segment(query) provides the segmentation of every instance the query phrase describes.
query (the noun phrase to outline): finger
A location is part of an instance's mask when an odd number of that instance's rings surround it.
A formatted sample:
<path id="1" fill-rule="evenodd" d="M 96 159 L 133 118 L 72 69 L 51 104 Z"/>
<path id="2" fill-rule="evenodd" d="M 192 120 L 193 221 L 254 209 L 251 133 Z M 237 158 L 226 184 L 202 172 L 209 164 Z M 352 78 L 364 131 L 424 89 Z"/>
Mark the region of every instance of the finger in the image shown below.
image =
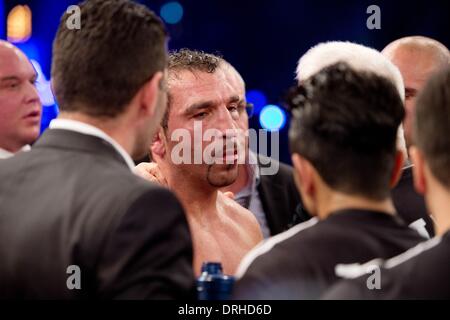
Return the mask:
<path id="1" fill-rule="evenodd" d="M 233 200 L 234 200 L 235 196 L 233 192 L 224 192 L 224 195 L 229 198 Z"/>
<path id="2" fill-rule="evenodd" d="M 144 163 L 142 163 L 135 167 L 133 171 L 134 171 L 134 173 L 140 176 L 145 179 L 152 181 L 158 182 L 158 177 L 149 170 L 149 168 L 148 164 Z"/>

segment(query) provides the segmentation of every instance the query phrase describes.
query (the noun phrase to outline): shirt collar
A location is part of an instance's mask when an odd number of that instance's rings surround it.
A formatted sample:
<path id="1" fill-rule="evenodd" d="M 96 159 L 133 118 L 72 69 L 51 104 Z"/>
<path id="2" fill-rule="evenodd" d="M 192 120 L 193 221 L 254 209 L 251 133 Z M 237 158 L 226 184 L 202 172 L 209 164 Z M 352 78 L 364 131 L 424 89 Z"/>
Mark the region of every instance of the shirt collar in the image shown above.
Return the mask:
<path id="1" fill-rule="evenodd" d="M 16 154 L 4 149 L 0 148 L 0 159 L 7 159 L 12 157 Z M 29 145 L 27 145 L 23 147 L 19 152 L 25 152 L 30 150 L 31 149 Z"/>
<path id="2" fill-rule="evenodd" d="M 250 196 L 254 191 L 259 184 L 260 180 L 260 175 L 258 163 L 257 155 L 250 150 L 249 153 L 248 158 L 248 162 L 246 165 L 246 169 L 248 173 L 249 177 L 247 185 L 235 195 L 236 198 L 240 198 Z"/>
<path id="3" fill-rule="evenodd" d="M 129 154 L 124 150 L 122 146 L 118 143 L 111 137 L 103 131 L 96 127 L 80 121 L 65 119 L 54 119 L 50 124 L 49 129 L 60 129 L 72 131 L 87 135 L 95 136 L 104 140 L 111 144 L 116 151 L 122 156 L 130 170 L 133 171 L 135 166 L 133 161 Z"/>
<path id="4" fill-rule="evenodd" d="M 257 187 L 258 184 L 259 186 L 260 178 L 260 173 L 258 164 L 258 160 L 257 156 L 253 151 L 249 150 L 249 158 L 247 166 L 249 170 L 249 174 L 251 175 L 250 181 L 251 179 L 251 183 L 255 183 Z"/>

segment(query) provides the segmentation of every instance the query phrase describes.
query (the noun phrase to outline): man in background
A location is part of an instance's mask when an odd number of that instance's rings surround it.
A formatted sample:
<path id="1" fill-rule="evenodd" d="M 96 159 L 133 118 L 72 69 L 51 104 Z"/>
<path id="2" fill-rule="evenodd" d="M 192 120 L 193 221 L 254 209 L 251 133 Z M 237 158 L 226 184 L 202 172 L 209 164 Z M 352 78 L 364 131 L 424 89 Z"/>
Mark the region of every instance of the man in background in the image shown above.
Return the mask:
<path id="1" fill-rule="evenodd" d="M 30 145 L 37 139 L 39 135 L 41 115 L 41 104 L 35 84 L 37 75 L 31 63 L 24 53 L 14 46 L 6 41 L 0 40 L 0 159 L 5 159 L 11 157 L 18 152 L 22 150 L 28 150 Z"/>
<path id="2" fill-rule="evenodd" d="M 435 71 L 440 70 L 446 67 L 450 64 L 450 54 L 447 48 L 436 40 L 425 37 L 417 36 L 412 36 L 396 40 L 388 45 L 382 52 L 393 64 L 397 66 L 403 78 L 405 95 L 405 107 L 406 115 L 403 123 L 406 144 L 408 148 L 412 146 L 412 121 L 414 113 L 417 96 L 421 91 L 429 78 Z M 425 227 L 430 236 L 434 236 L 434 224 L 429 215 L 426 209 L 423 197 L 416 192 L 411 186 L 413 185 L 413 168 L 410 160 L 408 159 L 401 178 L 397 186 L 393 191 L 395 206 L 406 209 L 401 211 L 409 213 L 403 218 L 409 223 Z"/>
<path id="3" fill-rule="evenodd" d="M 383 49 L 382 54 L 388 58 L 399 70 L 403 78 L 405 94 L 405 106 L 406 114 L 404 122 L 404 133 L 407 147 L 409 148 L 412 144 L 412 124 L 417 96 L 421 91 L 432 74 L 449 66 L 450 62 L 450 55 L 449 51 L 442 43 L 430 38 L 419 36 L 410 36 L 393 41 Z"/>

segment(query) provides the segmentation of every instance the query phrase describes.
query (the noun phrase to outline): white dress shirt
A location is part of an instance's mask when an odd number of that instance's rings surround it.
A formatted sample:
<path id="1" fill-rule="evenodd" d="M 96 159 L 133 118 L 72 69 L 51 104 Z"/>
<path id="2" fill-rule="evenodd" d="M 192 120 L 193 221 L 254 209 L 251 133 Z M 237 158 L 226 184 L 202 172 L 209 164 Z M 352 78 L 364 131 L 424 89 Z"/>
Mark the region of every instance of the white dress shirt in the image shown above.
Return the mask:
<path id="1" fill-rule="evenodd" d="M 12 157 L 17 153 L 13 153 L 4 149 L 0 148 L 0 159 L 7 159 Z M 29 151 L 31 149 L 29 145 L 27 145 L 23 147 L 19 152 L 25 151 Z"/>
<path id="2" fill-rule="evenodd" d="M 235 201 L 245 208 L 252 212 L 256 218 L 260 226 L 262 232 L 265 239 L 270 237 L 270 231 L 267 220 L 259 193 L 258 188 L 260 181 L 260 169 L 258 165 L 257 155 L 250 150 L 249 155 L 249 160 L 247 166 L 249 177 L 249 181 L 246 187 L 239 191 L 235 196 Z"/>
<path id="3" fill-rule="evenodd" d="M 94 136 L 102 139 L 111 144 L 116 151 L 121 155 L 132 172 L 135 166 L 135 165 L 132 159 L 128 153 L 124 149 L 124 148 L 111 137 L 103 131 L 96 127 L 79 121 L 66 119 L 54 119 L 50 124 L 49 129 L 59 129 L 72 131 L 77 132 L 82 134 Z"/>

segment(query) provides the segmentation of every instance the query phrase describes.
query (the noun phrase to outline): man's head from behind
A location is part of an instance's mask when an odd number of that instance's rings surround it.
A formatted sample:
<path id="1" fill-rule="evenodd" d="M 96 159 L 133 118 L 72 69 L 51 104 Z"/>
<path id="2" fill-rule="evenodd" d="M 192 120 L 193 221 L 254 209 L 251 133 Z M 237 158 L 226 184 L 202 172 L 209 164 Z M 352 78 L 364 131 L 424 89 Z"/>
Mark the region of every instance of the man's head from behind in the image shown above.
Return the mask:
<path id="1" fill-rule="evenodd" d="M 152 146 L 153 158 L 162 165 L 168 165 L 173 173 L 188 177 L 197 183 L 208 185 L 213 188 L 218 188 L 230 185 L 235 181 L 238 172 L 237 161 L 237 131 L 240 127 L 241 114 L 245 112 L 245 86 L 242 79 L 235 69 L 219 56 L 198 51 L 185 49 L 169 54 L 168 80 L 169 96 L 168 109 L 163 119 L 160 130 Z M 187 134 L 182 140 L 183 150 L 179 149 L 179 140 L 173 139 L 180 134 Z M 211 161 L 210 155 L 218 161 Z"/>
<path id="2" fill-rule="evenodd" d="M 332 41 L 318 44 L 307 51 L 299 60 L 296 74 L 298 82 L 301 83 L 324 68 L 338 62 L 345 62 L 355 70 L 371 72 L 389 79 L 395 86 L 402 100 L 404 100 L 404 86 L 402 76 L 398 68 L 378 51 L 374 49 L 358 44 L 350 42 Z M 407 150 L 402 127 L 400 125 L 397 140 L 398 148 L 404 153 L 405 159 L 407 156 Z"/>
<path id="3" fill-rule="evenodd" d="M 357 72 L 344 63 L 339 63 L 326 68 L 302 83 L 292 96 L 289 103 L 293 111 L 291 126 L 289 137 L 297 181 L 299 188 L 308 211 L 317 214 L 317 202 L 324 190 L 331 192 L 368 199 L 374 201 L 383 201 L 389 197 L 391 186 L 398 176 L 402 162 L 402 154 L 397 151 L 396 142 L 397 132 L 404 115 L 403 105 L 397 90 L 389 80 L 369 72 Z"/>
<path id="4" fill-rule="evenodd" d="M 415 146 L 411 148 L 411 156 L 415 165 L 414 168 L 414 180 L 416 189 L 425 196 L 429 208 L 432 214 L 439 214 L 448 215 L 448 209 L 441 209 L 443 199 L 448 202 L 450 195 L 450 69 L 448 66 L 431 78 L 419 96 L 416 106 L 413 130 L 413 134 Z M 443 234 L 450 226 L 440 224 L 441 221 L 437 221 L 437 234 Z"/>
<path id="5" fill-rule="evenodd" d="M 416 98 L 418 94 L 422 89 L 431 75 L 436 71 L 446 67 L 450 64 L 450 54 L 447 48 L 442 44 L 435 40 L 429 38 L 417 36 L 413 36 L 399 39 L 389 44 L 382 52 L 392 63 L 398 67 L 403 77 L 405 88 L 405 101 L 406 115 L 404 123 L 406 143 L 409 147 L 412 142 L 412 123 Z"/>
<path id="6" fill-rule="evenodd" d="M 81 14 L 81 29 L 72 31 L 66 25 L 69 14 L 63 14 L 53 48 L 52 83 L 56 98 L 63 113 L 78 113 L 103 122 L 120 119 L 127 119 L 130 130 L 135 130 L 136 144 L 132 153 L 136 157 L 143 156 L 150 143 L 149 139 L 156 128 L 164 111 L 166 100 L 163 90 L 166 61 L 166 32 L 160 19 L 144 6 L 128 0 L 89 0 L 80 4 Z"/>
<path id="7" fill-rule="evenodd" d="M 12 153 L 19 151 L 22 147 L 35 141 L 38 137 L 40 128 L 41 110 L 41 105 L 37 90 L 35 86 L 35 81 L 37 77 L 36 72 L 27 57 L 17 48 L 9 43 L 4 41 L 0 41 L 0 148 L 4 149 Z"/>

